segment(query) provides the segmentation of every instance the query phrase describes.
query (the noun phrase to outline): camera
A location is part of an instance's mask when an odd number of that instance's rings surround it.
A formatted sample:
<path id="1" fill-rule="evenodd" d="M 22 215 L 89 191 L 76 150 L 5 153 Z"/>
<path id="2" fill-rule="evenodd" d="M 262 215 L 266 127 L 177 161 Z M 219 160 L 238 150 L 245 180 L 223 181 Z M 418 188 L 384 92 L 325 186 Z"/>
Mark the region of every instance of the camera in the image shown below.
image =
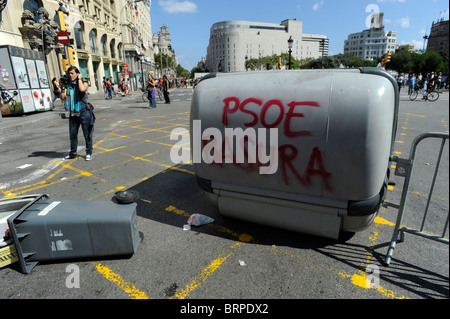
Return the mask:
<path id="1" fill-rule="evenodd" d="M 63 87 L 67 87 L 69 85 L 70 81 L 70 79 L 68 75 L 66 74 L 64 74 L 60 79 L 60 83 Z"/>

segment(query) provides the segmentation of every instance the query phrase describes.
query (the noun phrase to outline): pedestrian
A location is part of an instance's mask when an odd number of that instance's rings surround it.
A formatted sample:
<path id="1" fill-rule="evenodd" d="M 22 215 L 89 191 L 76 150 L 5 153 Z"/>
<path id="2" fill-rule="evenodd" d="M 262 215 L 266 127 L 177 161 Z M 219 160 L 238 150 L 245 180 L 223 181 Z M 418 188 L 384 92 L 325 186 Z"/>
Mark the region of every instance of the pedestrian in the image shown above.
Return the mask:
<path id="1" fill-rule="evenodd" d="M 108 78 L 105 83 L 106 88 L 107 92 L 107 99 L 112 99 L 112 84 L 110 79 Z"/>
<path id="2" fill-rule="evenodd" d="M 401 89 L 403 84 L 403 74 L 400 73 L 397 78 L 398 87 L 399 93 Z"/>
<path id="3" fill-rule="evenodd" d="M 112 93 L 113 93 L 115 98 L 116 94 L 114 87 L 115 84 L 112 75 L 110 78 Z"/>
<path id="4" fill-rule="evenodd" d="M 69 82 L 67 88 L 63 87 L 61 89 L 61 99 L 69 101 L 70 108 L 69 123 L 70 147 L 70 152 L 64 159 L 72 159 L 77 158 L 78 136 L 79 127 L 81 125 L 86 145 L 86 155 L 85 160 L 88 161 L 92 159 L 94 122 L 95 124 L 95 116 L 91 107 L 87 102 L 88 94 L 87 95 L 88 85 L 87 81 L 83 80 L 80 72 L 77 67 L 71 66 L 68 70 Z"/>
<path id="5" fill-rule="evenodd" d="M 151 74 L 148 74 L 148 79 L 146 84 L 146 88 L 148 93 L 149 104 L 149 108 L 156 108 L 155 95 L 155 90 L 156 90 L 155 86 L 155 82 Z"/>
<path id="6" fill-rule="evenodd" d="M 165 74 L 163 77 L 163 93 L 165 101 L 165 104 L 170 104 L 169 91 L 169 82 Z"/>
<path id="7" fill-rule="evenodd" d="M 416 80 L 415 76 L 414 74 L 410 74 L 409 78 L 408 79 L 408 95 L 411 95 L 413 93 Z"/>
<path id="8" fill-rule="evenodd" d="M 427 100 L 427 86 L 428 82 L 426 77 L 422 77 L 422 81 L 421 81 L 420 85 L 422 92 L 423 97 L 422 100 Z"/>
<path id="9" fill-rule="evenodd" d="M 52 100 L 52 111 L 54 108 L 54 103 L 58 97 L 59 99 L 60 97 L 60 87 L 59 82 L 55 76 L 52 80 L 53 90 L 54 96 Z"/>
<path id="10" fill-rule="evenodd" d="M 102 85 L 104 93 L 105 100 L 106 99 L 108 99 L 108 94 L 106 84 L 107 80 L 106 82 L 106 77 L 104 76 L 102 81 Z"/>

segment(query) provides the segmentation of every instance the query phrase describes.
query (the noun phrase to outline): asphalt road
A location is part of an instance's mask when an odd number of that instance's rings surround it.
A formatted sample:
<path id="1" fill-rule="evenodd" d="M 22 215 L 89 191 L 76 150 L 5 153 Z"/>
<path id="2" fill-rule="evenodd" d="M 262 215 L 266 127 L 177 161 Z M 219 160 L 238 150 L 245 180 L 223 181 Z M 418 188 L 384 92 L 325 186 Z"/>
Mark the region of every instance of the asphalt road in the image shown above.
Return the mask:
<path id="1" fill-rule="evenodd" d="M 52 112 L 30 115 L 23 118 L 28 124 L 19 126 L 7 124 L 22 118 L 4 119 L 0 126 L 0 198 L 34 194 L 47 194 L 58 200 L 111 201 L 116 191 L 133 189 L 140 193 L 137 209 L 139 230 L 143 239 L 136 253 L 131 256 L 40 263 L 27 275 L 20 273 L 17 262 L 0 270 L 0 299 L 52 298 L 84 299 L 178 299 L 200 300 L 211 299 L 267 299 L 444 299 L 449 297 L 449 246 L 407 234 L 405 242 L 397 244 L 390 267 L 383 266 L 398 211 L 393 207 L 382 208 L 371 227 L 345 240 L 331 240 L 277 229 L 221 216 L 197 186 L 191 164 L 173 165 L 168 154 L 176 141 L 170 140 L 171 130 L 182 127 L 188 135 L 191 89 L 172 90 L 170 106 L 158 101 L 157 109 L 148 109 L 138 93 L 123 99 L 117 97 L 107 102 L 100 95 L 90 96 L 97 118 L 94 140 L 93 160 L 87 163 L 83 157 L 73 160 L 62 160 L 69 148 L 68 120 L 61 117 L 58 109 Z M 397 157 L 407 158 L 412 141 L 418 134 L 429 131 L 448 132 L 449 114 L 449 95 L 446 91 L 437 102 L 409 101 L 403 89 L 401 96 L 398 133 L 395 148 Z M 439 145 L 431 141 L 417 154 L 415 173 L 409 195 L 408 213 L 403 223 L 409 227 L 418 228 L 430 189 L 429 184 Z M 448 182 L 448 146 L 447 142 L 430 206 L 432 211 L 427 227 L 428 232 L 440 234 L 448 212 L 449 203 Z M 214 218 L 214 223 L 182 230 L 192 213 L 200 213 Z M 388 191 L 387 201 L 399 204 L 403 179 L 396 176 L 397 185 Z M 377 276 L 376 285 L 371 288 L 366 285 L 366 279 L 373 274 Z M 175 312 L 186 310 L 187 302 L 175 303 Z M 226 306 L 220 302 L 214 311 L 225 314 Z M 80 283 L 71 288 L 70 282 L 76 274 Z M 80 133 L 80 154 L 84 154 L 84 143 Z"/>

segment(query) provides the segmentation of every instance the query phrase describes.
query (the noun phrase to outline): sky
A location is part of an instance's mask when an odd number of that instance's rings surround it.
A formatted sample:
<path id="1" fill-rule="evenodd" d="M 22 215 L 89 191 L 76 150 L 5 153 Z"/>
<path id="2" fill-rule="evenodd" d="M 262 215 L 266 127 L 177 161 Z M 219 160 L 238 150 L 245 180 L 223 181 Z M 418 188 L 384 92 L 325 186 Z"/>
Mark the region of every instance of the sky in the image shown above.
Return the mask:
<path id="1" fill-rule="evenodd" d="M 152 33 L 157 33 L 162 25 L 168 26 L 172 46 L 178 59 L 178 63 L 184 68 L 190 71 L 206 55 L 210 34 L 210 28 L 214 23 L 231 20 L 238 20 L 271 23 L 279 23 L 286 19 L 295 19 L 303 21 L 303 33 L 325 35 L 329 40 L 329 56 L 343 53 L 344 42 L 350 33 L 356 33 L 368 29 L 367 22 L 371 15 L 376 12 L 383 12 L 385 31 L 398 31 L 397 44 L 414 44 L 416 49 L 423 49 L 424 35 L 429 34 L 433 21 L 449 19 L 449 0 L 272 0 L 152 0 L 150 9 L 152 29 Z"/>

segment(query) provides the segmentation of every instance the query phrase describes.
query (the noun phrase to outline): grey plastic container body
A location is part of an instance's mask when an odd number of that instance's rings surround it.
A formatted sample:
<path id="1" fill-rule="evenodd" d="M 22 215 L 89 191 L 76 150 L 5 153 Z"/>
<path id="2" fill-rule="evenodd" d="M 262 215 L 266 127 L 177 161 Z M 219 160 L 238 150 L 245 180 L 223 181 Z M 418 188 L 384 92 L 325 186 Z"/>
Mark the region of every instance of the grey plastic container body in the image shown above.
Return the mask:
<path id="1" fill-rule="evenodd" d="M 201 81 L 195 90 L 191 106 L 191 146 L 194 170 L 200 184 L 225 215 L 321 236 L 336 238 L 340 230 L 349 231 L 359 231 L 371 224 L 386 189 L 389 159 L 392 151 L 397 122 L 398 102 L 398 91 L 395 80 L 388 73 L 378 69 L 355 69 L 248 72 L 232 74 L 215 74 Z M 261 174 L 260 168 L 269 164 L 237 163 L 236 158 L 230 163 L 225 163 L 226 135 L 225 128 L 242 129 L 278 128 L 277 165 L 272 174 Z M 212 133 L 207 128 L 217 128 L 222 136 L 222 163 L 207 163 L 201 149 L 211 144 L 211 140 L 202 141 L 202 136 Z M 262 151 L 269 155 L 269 140 L 270 132 L 266 129 L 265 147 Z M 260 140 L 251 141 L 254 135 L 244 144 L 250 155 L 249 143 L 259 144 Z M 234 153 L 238 152 L 236 145 L 239 141 L 234 140 Z"/>
<path id="2" fill-rule="evenodd" d="M 18 255 L 21 271 L 25 273 L 30 273 L 33 267 L 40 261 L 58 260 L 107 256 L 129 255 L 136 252 L 141 241 L 137 226 L 136 203 L 122 205 L 106 201 L 82 201 L 68 200 L 56 201 L 45 195 L 38 195 L 35 199 L 23 207 L 8 219 L 8 223 Z"/>

